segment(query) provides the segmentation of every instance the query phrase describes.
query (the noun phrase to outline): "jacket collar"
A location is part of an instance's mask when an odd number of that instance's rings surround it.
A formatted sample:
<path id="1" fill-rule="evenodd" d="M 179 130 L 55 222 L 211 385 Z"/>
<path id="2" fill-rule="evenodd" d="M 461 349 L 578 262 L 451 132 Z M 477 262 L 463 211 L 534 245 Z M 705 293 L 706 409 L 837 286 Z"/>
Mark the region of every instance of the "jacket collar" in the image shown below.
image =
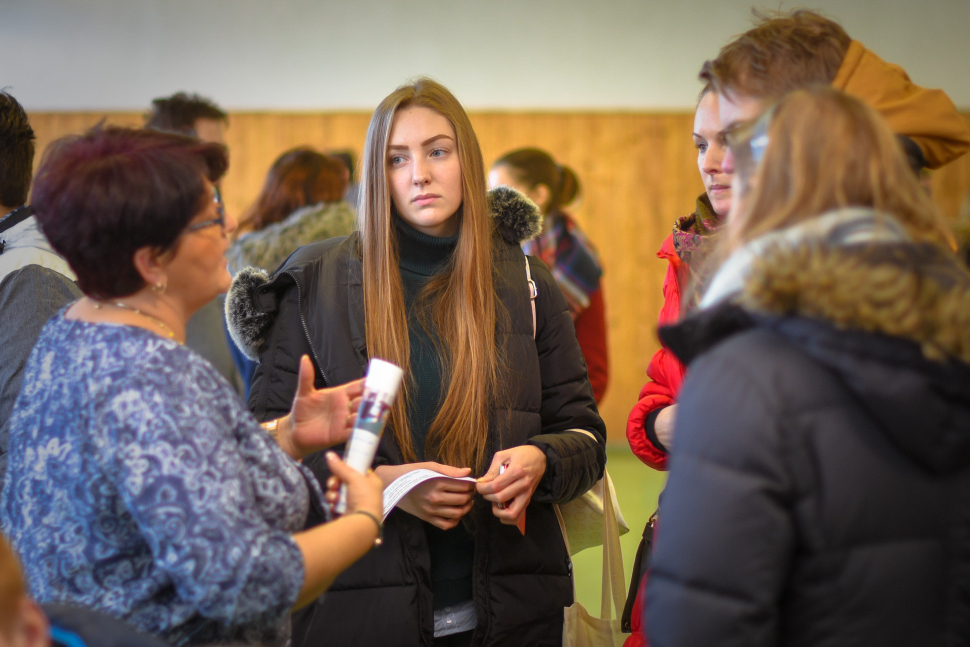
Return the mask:
<path id="1" fill-rule="evenodd" d="M 354 346 L 358 354 L 362 353 L 364 325 L 360 297 L 362 275 L 358 237 L 355 233 L 340 242 L 326 241 L 305 246 L 294 252 L 286 262 L 271 276 L 262 269 L 251 267 L 245 268 L 238 273 L 227 295 L 225 310 L 230 337 L 249 359 L 257 360 L 276 315 L 279 294 L 295 282 L 303 295 L 309 295 L 314 291 L 310 287 L 317 279 L 320 259 L 331 250 L 338 251 L 347 263 L 346 276 L 350 306 L 349 312 L 354 319 Z M 538 206 L 520 193 L 507 187 L 499 187 L 488 192 L 489 207 L 498 237 L 505 242 L 507 248 L 517 247 L 521 242 L 533 238 L 541 231 L 542 219 Z M 305 302 L 301 307 L 308 308 Z"/>
<path id="2" fill-rule="evenodd" d="M 781 231 L 769 241 L 747 249 L 740 271 L 731 270 L 735 290 L 675 326 L 661 329 L 661 340 L 686 364 L 733 335 L 757 327 L 773 330 L 833 373 L 885 433 L 922 467 L 935 473 L 947 473 L 970 463 L 970 273 L 951 255 L 934 245 L 912 242 L 891 227 L 869 223 L 861 212 L 850 218 L 845 215 L 818 223 L 813 235 L 789 235 Z"/>
<path id="3" fill-rule="evenodd" d="M 706 308 L 737 295 L 742 291 L 754 264 L 770 250 L 781 248 L 789 248 L 804 244 L 816 244 L 831 247 L 880 242 L 902 242 L 910 240 L 902 228 L 892 217 L 867 208 L 847 208 L 830 212 L 804 222 L 759 237 L 732 253 L 715 274 L 700 303 L 700 308 Z"/>

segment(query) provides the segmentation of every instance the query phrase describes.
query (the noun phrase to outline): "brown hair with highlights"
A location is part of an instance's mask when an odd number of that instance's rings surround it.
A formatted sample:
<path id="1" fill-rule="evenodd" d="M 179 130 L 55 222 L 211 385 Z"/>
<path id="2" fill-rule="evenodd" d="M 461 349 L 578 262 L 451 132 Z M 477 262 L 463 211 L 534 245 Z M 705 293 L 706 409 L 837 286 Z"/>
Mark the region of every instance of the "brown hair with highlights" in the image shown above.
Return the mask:
<path id="1" fill-rule="evenodd" d="M 262 189 L 256 201 L 241 221 L 257 231 L 283 220 L 299 208 L 320 203 L 336 202 L 343 198 L 348 182 L 348 172 L 342 161 L 325 155 L 307 147 L 300 147 L 284 152 L 271 166 Z"/>
<path id="2" fill-rule="evenodd" d="M 896 218 L 913 239 L 934 243 L 952 250 L 952 236 L 944 219 L 910 169 L 898 141 L 884 120 L 871 108 L 858 99 L 827 86 L 816 86 L 788 94 L 776 106 L 767 131 L 768 142 L 763 159 L 756 169 L 748 170 L 738 167 L 735 178 L 742 178 L 734 197 L 742 207 L 728 220 L 728 248 L 733 249 L 763 234 L 814 218 L 828 211 L 848 207 L 868 207 Z"/>
<path id="3" fill-rule="evenodd" d="M 754 11 L 757 22 L 754 27 L 723 47 L 716 58 L 705 62 L 699 75 L 702 81 L 710 83 L 719 94 L 738 94 L 760 98 L 779 98 L 793 90 L 818 83 L 829 84 L 833 81 L 852 40 L 839 24 L 815 12 L 804 10 L 799 10 L 789 13 Z"/>

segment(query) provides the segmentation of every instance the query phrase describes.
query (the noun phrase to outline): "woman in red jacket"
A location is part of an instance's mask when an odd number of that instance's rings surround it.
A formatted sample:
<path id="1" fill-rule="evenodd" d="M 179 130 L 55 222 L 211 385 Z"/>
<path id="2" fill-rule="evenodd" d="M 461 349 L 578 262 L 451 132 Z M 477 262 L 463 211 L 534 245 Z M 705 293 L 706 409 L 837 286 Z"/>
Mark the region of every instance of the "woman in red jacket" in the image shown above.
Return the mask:
<path id="1" fill-rule="evenodd" d="M 668 261 L 668 268 L 663 286 L 664 302 L 659 319 L 660 325 L 674 323 L 685 310 L 690 311 L 697 303 L 683 303 L 691 282 L 697 279 L 707 255 L 713 247 L 716 234 L 731 205 L 731 176 L 733 169 L 723 165 L 726 147 L 719 117 L 717 94 L 704 87 L 695 114 L 693 137 L 698 153 L 698 166 L 706 191 L 697 198 L 695 212 L 676 221 L 672 233 L 664 241 L 657 256 Z M 660 348 L 654 355 L 646 372 L 651 381 L 645 384 L 628 419 L 627 438 L 634 453 L 647 465 L 659 470 L 666 469 L 667 449 L 671 441 L 677 406 L 675 401 L 685 374 L 685 367 L 664 348 Z"/>
<path id="2" fill-rule="evenodd" d="M 606 317 L 601 279 L 602 270 L 595 247 L 588 241 L 573 219 L 561 209 L 577 198 L 581 185 L 572 169 L 557 164 L 549 154 L 539 149 L 525 148 L 507 153 L 494 163 L 489 175 L 490 187 L 507 186 L 524 194 L 536 203 L 545 217 L 542 234 L 522 244 L 525 253 L 537 257 L 547 265 L 565 295 L 574 323 L 581 352 L 586 362 L 589 380 L 597 403 L 601 401 L 608 386 L 609 372 Z"/>
<path id="3" fill-rule="evenodd" d="M 693 137 L 698 153 L 698 165 L 705 190 L 697 199 L 694 213 L 677 220 L 670 235 L 664 241 L 657 256 L 668 261 L 668 268 L 663 286 L 664 302 L 659 319 L 660 325 L 673 323 L 685 312 L 696 307 L 700 291 L 689 289 L 704 268 L 706 256 L 714 248 L 715 237 L 731 206 L 731 179 L 733 168 L 723 164 L 727 147 L 720 122 L 717 96 L 708 85 L 702 91 L 695 115 Z M 628 420 L 627 437 L 633 451 L 643 462 L 654 469 L 665 470 L 677 406 L 675 402 L 685 375 L 685 368 L 675 356 L 662 347 L 653 356 L 647 370 L 650 381 L 642 389 Z M 639 577 L 637 591 L 632 608 L 628 606 L 631 635 L 623 647 L 645 647 L 647 643 L 642 622 L 645 577 Z M 638 550 L 634 578 L 641 571 L 641 554 Z M 644 534 L 652 531 L 652 518 Z"/>

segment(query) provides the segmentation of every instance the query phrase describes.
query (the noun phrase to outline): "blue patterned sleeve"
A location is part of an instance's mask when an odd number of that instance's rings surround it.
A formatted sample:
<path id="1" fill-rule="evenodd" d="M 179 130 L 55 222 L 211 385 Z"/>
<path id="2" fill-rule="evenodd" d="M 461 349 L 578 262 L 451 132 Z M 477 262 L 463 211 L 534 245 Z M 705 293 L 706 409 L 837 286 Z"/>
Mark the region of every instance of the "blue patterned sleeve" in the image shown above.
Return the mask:
<path id="1" fill-rule="evenodd" d="M 307 503 L 307 485 L 301 472 L 261 431 L 226 384 L 207 363 L 185 349 L 140 359 L 136 372 L 128 367 L 102 391 L 96 424 L 99 461 L 151 549 L 156 567 L 170 577 L 178 594 L 205 617 L 231 625 L 270 621 L 282 618 L 294 604 L 304 581 L 303 556 L 290 534 L 301 526 Z"/>

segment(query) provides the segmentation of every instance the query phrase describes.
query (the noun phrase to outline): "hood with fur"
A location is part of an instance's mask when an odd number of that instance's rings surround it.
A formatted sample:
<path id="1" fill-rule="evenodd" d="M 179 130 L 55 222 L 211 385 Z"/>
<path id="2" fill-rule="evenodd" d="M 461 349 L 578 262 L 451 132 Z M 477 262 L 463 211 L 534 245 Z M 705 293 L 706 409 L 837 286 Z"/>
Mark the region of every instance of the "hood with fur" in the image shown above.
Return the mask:
<path id="1" fill-rule="evenodd" d="M 951 100 L 942 90 L 923 88 L 913 83 L 902 68 L 884 61 L 857 41 L 852 41 L 832 84 L 836 88 L 859 98 L 881 114 L 896 134 L 906 136 L 918 145 L 928 168 L 936 169 L 965 154 L 970 148 L 970 123 L 959 113 Z"/>
<path id="2" fill-rule="evenodd" d="M 834 245 L 810 238 L 797 241 L 780 239 L 760 250 L 746 275 L 740 292 L 661 331 L 661 339 L 685 364 L 732 335 L 754 327 L 770 327 L 831 371 L 904 453 L 931 473 L 946 474 L 970 464 L 970 273 L 955 256 L 934 245 L 907 241 L 869 241 Z"/>
<path id="3" fill-rule="evenodd" d="M 953 257 L 934 245 L 907 242 L 851 245 L 831 248 L 809 243 L 787 248 L 779 246 L 764 253 L 756 263 L 737 302 L 747 311 L 767 318 L 775 329 L 837 375 L 864 408 L 904 452 L 933 473 L 948 473 L 970 463 L 970 273 Z"/>
<path id="4" fill-rule="evenodd" d="M 265 336 L 275 317 L 275 297 L 267 293 L 271 279 L 267 271 L 254 267 L 248 267 L 238 272 L 226 297 L 225 311 L 229 332 L 234 342 L 248 358 L 257 361 Z M 499 187 L 488 192 L 489 206 L 496 230 L 503 240 L 512 245 L 517 245 L 538 235 L 542 228 L 543 218 L 536 204 L 520 193 L 508 187 Z M 287 262 L 277 273 L 288 266 Z"/>

